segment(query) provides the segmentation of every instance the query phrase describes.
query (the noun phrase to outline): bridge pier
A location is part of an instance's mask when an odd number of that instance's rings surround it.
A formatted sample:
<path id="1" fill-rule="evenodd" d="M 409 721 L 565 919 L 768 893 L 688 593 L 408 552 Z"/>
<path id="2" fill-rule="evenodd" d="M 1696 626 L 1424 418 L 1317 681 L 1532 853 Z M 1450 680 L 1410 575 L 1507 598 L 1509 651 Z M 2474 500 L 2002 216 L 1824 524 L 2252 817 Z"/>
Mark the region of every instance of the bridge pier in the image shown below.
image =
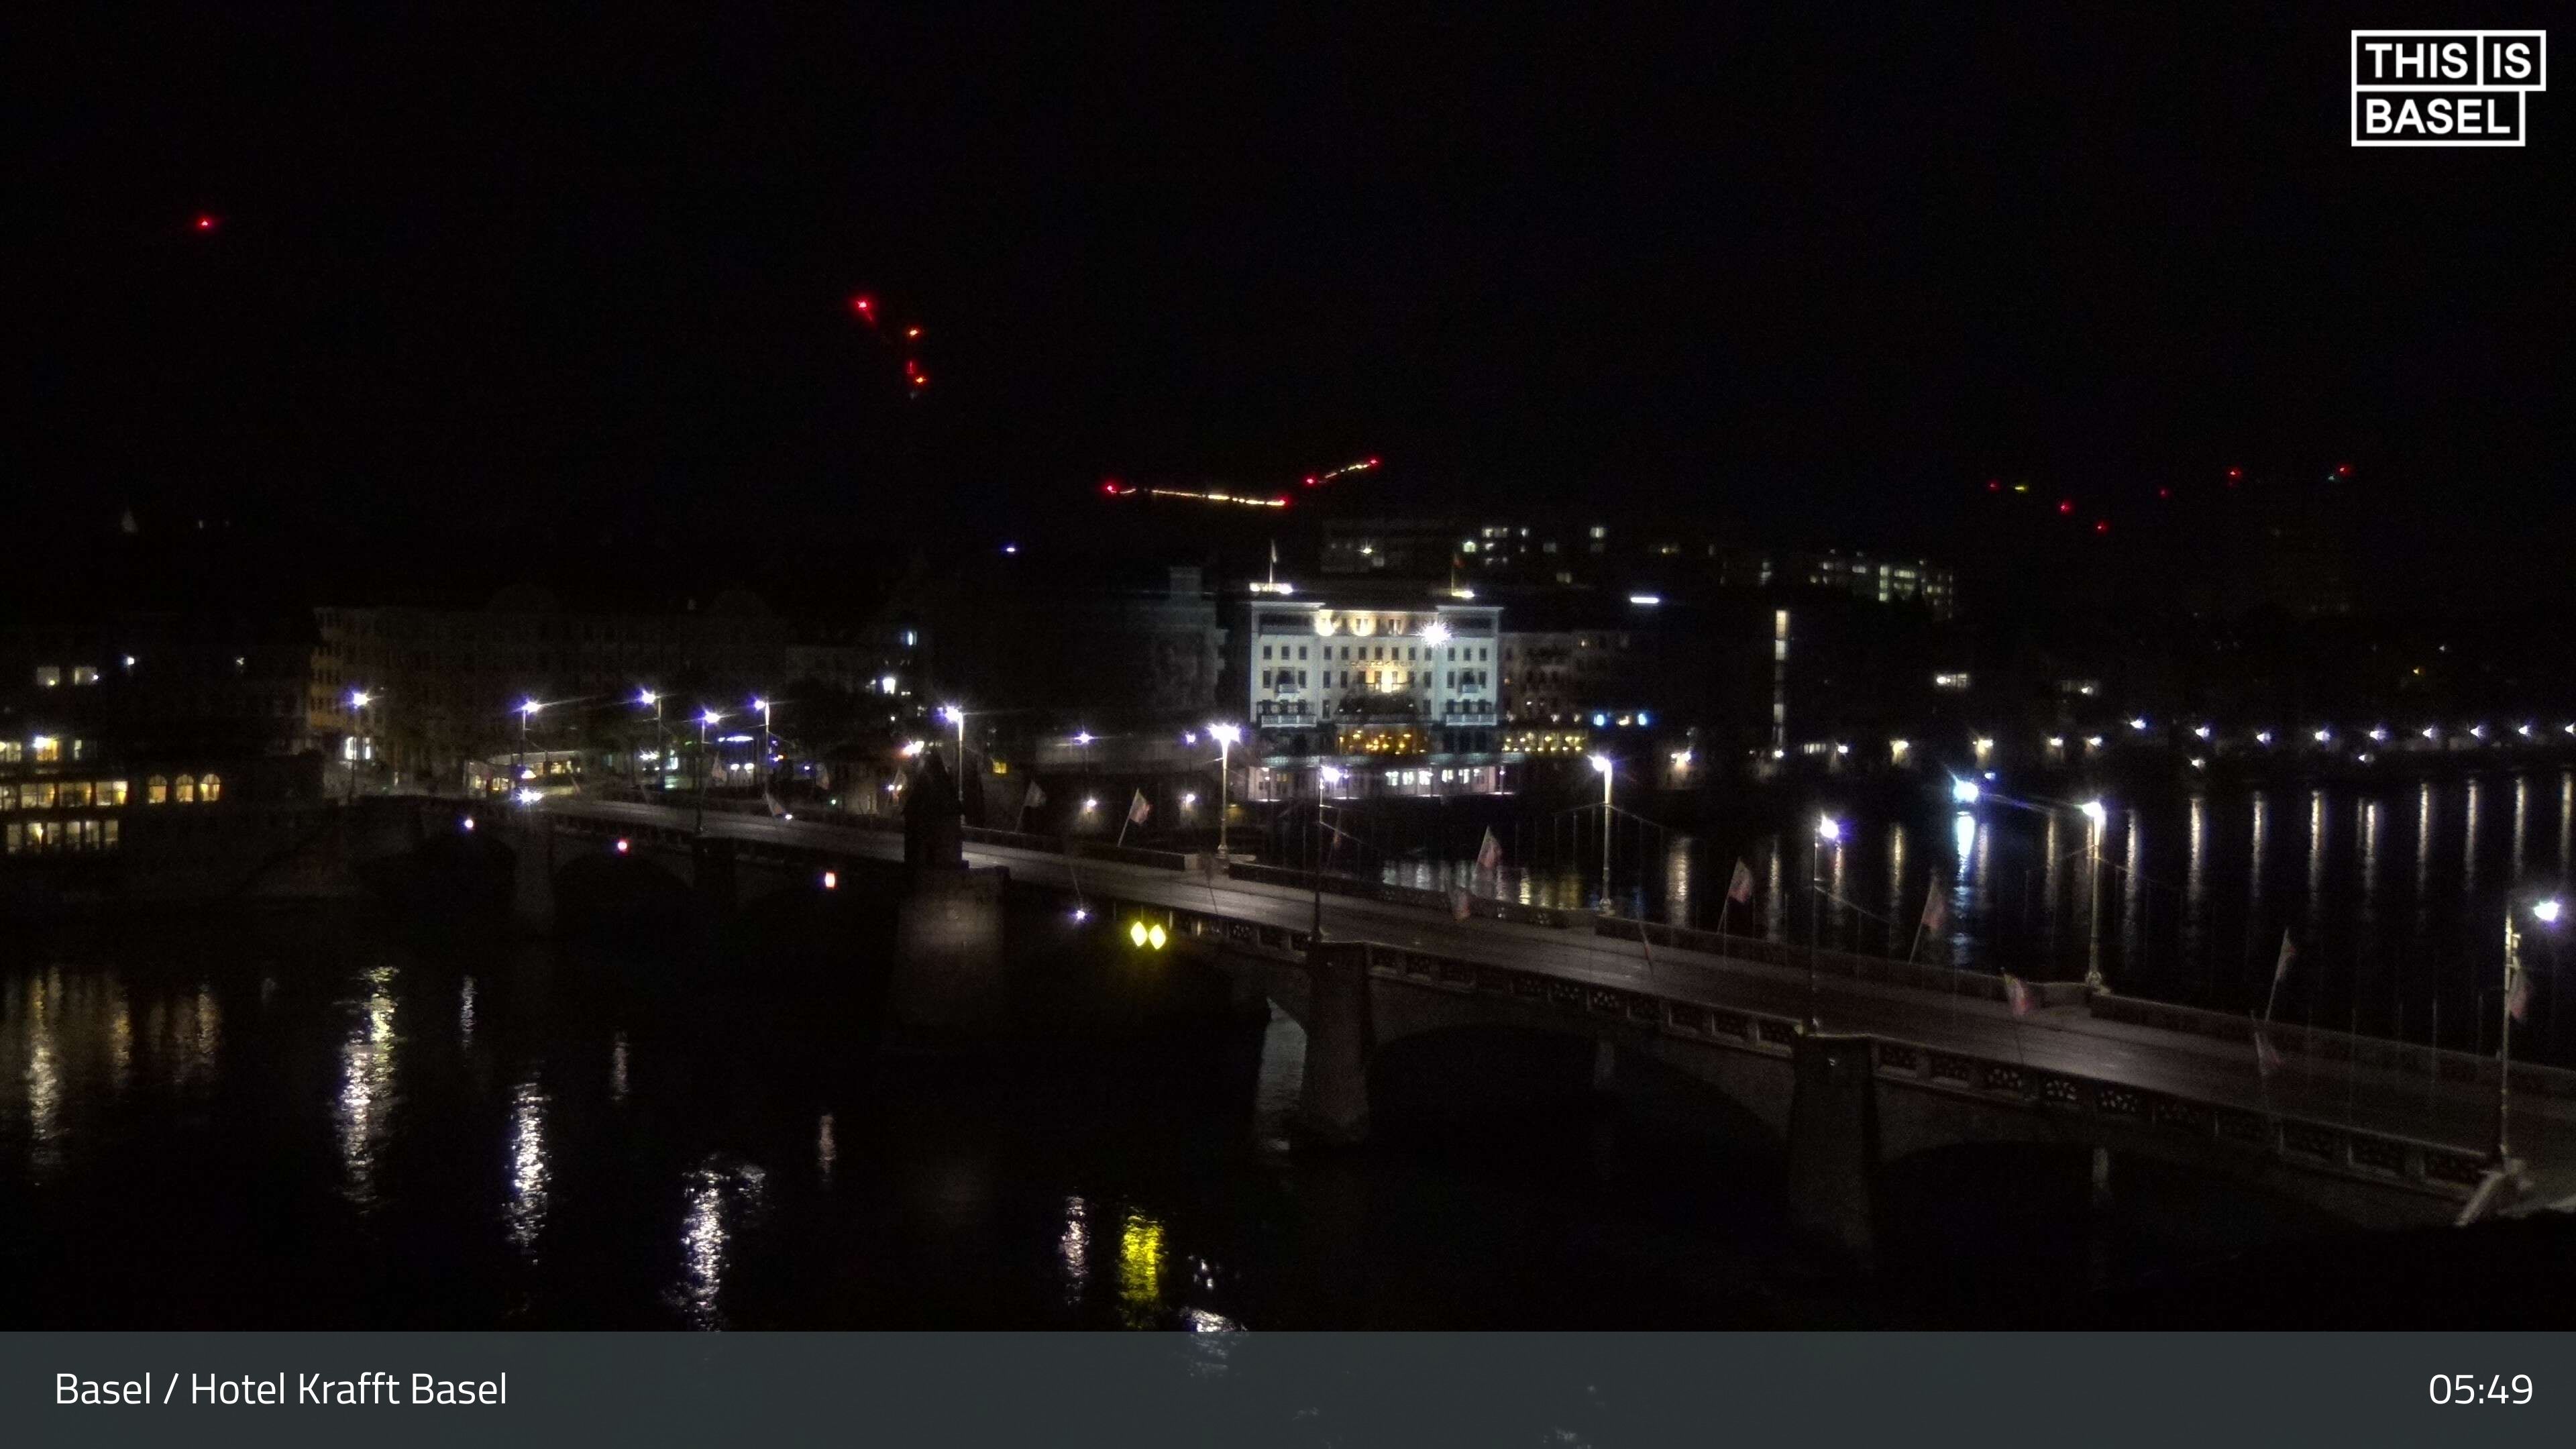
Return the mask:
<path id="1" fill-rule="evenodd" d="M 1008 999 L 1004 979 L 1003 900 L 1008 881 L 1008 869 L 923 866 L 914 870 L 898 909 L 897 954 L 889 990 L 889 1011 L 897 1026 L 929 1032 L 986 1035 L 997 1033 L 1008 1023 Z"/>
<path id="2" fill-rule="evenodd" d="M 720 919 L 738 903 L 737 843 L 729 838 L 700 835 L 690 840 L 692 887 L 713 916 Z"/>
<path id="3" fill-rule="evenodd" d="M 1790 1110 L 1788 1204 L 1792 1227 L 1798 1233 L 1836 1252 L 1856 1267 L 1867 1268 L 1873 1262 L 1876 1209 L 1876 1169 L 1879 1153 L 1872 1037 L 1803 1033 L 1792 1046 L 1794 1081 Z"/>
<path id="4" fill-rule="evenodd" d="M 520 927 L 538 934 L 551 934 L 557 921 L 554 882 L 555 833 L 552 822 L 539 815 L 525 820 L 515 835 L 515 876 L 512 897 L 513 918 Z"/>
<path id="5" fill-rule="evenodd" d="M 1369 1120 L 1368 1066 L 1374 1043 L 1366 944 L 1315 941 L 1309 944 L 1307 968 L 1310 988 L 1300 1122 L 1310 1133 L 1327 1142 L 1349 1146 L 1365 1139 Z"/>

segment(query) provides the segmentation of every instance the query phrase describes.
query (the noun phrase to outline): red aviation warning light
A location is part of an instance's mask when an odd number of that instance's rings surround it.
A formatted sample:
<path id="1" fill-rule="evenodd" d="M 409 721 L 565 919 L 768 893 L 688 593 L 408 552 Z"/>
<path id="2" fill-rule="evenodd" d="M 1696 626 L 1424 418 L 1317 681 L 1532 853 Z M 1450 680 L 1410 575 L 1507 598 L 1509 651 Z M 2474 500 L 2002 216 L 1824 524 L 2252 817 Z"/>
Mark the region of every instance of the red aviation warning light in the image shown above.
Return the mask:
<path id="1" fill-rule="evenodd" d="M 2067 516 L 2072 514 L 2074 510 L 2072 500 L 2061 500 L 2057 505 L 2056 511 L 2062 516 Z"/>
<path id="2" fill-rule="evenodd" d="M 2351 465 L 2347 464 L 2337 465 L 2334 476 L 2341 477 L 2350 477 L 2353 471 Z"/>
<path id="3" fill-rule="evenodd" d="M 200 234 L 214 232 L 220 225 L 220 219 L 209 213 L 200 213 L 194 217 L 191 229 Z"/>
<path id="4" fill-rule="evenodd" d="M 2107 520 L 2098 520 L 2093 526 L 2093 532 L 2098 535 L 2106 535 L 2110 530 L 2110 525 Z"/>
<path id="5" fill-rule="evenodd" d="M 863 294 L 851 298 L 851 306 L 854 313 L 872 325 L 877 321 L 874 308 L 875 304 L 871 297 Z"/>

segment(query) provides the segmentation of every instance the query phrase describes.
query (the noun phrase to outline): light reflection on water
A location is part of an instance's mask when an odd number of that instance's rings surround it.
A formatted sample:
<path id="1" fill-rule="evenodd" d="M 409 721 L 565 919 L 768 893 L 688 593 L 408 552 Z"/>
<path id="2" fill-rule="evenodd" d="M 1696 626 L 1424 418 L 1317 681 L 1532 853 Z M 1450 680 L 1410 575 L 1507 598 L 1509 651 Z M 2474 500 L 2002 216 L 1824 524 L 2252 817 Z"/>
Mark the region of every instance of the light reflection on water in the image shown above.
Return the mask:
<path id="1" fill-rule="evenodd" d="M 549 1202 L 550 1168 L 545 1137 L 548 1096 L 533 1074 L 514 1088 L 510 1140 L 510 1195 L 504 1211 L 509 1239 L 521 1252 L 532 1256 L 539 1236 L 545 1225 Z"/>
<path id="2" fill-rule="evenodd" d="M 680 1233 L 681 1271 L 671 1297 L 687 1326 L 708 1331 L 729 1326 L 722 1304 L 727 1273 L 735 1262 L 735 1238 L 759 1221 L 765 1207 L 766 1173 L 755 1164 L 727 1164 L 712 1158 L 685 1176 L 683 1183 L 683 1213 Z"/>
<path id="3" fill-rule="evenodd" d="M 344 1196 L 363 1210 L 377 1205 L 379 1158 L 389 1131 L 389 1118 L 395 1105 L 396 1003 L 393 990 L 398 974 L 394 967 L 379 965 L 362 977 L 367 995 L 351 1005 L 348 1030 L 341 1047 L 341 1088 L 336 1107 Z"/>

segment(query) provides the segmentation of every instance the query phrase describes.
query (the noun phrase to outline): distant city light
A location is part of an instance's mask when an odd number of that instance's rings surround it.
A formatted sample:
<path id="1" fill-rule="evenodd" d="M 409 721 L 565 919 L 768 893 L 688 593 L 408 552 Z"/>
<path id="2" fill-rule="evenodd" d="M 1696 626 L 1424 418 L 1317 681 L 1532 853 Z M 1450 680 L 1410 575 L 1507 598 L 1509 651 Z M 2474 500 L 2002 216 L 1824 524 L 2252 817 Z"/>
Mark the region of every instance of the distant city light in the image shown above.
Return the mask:
<path id="1" fill-rule="evenodd" d="M 2079 807 L 2081 813 L 2096 827 L 2102 826 L 2107 818 L 2107 809 L 2100 799 L 2093 799 L 2083 802 Z"/>
<path id="2" fill-rule="evenodd" d="M 1980 787 L 1974 780 L 1964 779 L 1955 779 L 1951 788 L 1951 794 L 1954 801 L 1960 804 L 1974 804 L 1980 799 L 1982 792 Z"/>
<path id="3" fill-rule="evenodd" d="M 1591 766 L 1599 773 L 1605 776 L 1612 774 L 1614 769 L 1614 761 L 1608 756 L 1601 754 L 1594 754 L 1589 757 Z"/>
<path id="4" fill-rule="evenodd" d="M 2255 737 L 2258 743 L 2267 746 L 2274 740 L 2271 732 L 2267 730 L 2257 732 Z"/>
<path id="5" fill-rule="evenodd" d="M 2312 735 L 2314 741 L 2321 744 L 2329 742 L 2332 738 L 2332 729 L 2322 727 L 2315 730 Z"/>
<path id="6" fill-rule="evenodd" d="M 1071 919 L 1078 924 L 1087 920 L 1089 916 L 1087 909 L 1078 906 L 1071 912 Z"/>
<path id="7" fill-rule="evenodd" d="M 1099 802 L 1095 796 L 1084 799 L 1082 809 L 1087 812 L 1097 810 Z"/>
<path id="8" fill-rule="evenodd" d="M 1222 744 L 1229 746 L 1241 740 L 1241 727 L 1232 723 L 1213 723 L 1208 726 L 1208 733 Z"/>
<path id="9" fill-rule="evenodd" d="M 1198 797 L 1195 792 L 1185 792 L 1181 798 L 1181 803 L 1184 808 L 1194 807 L 1197 802 Z"/>
<path id="10" fill-rule="evenodd" d="M 2376 742 L 2386 742 L 2390 737 L 2390 733 L 2385 726 L 2374 726 L 2368 733 L 2368 737 Z"/>
<path id="11" fill-rule="evenodd" d="M 827 870 L 822 873 L 821 880 L 822 888 L 829 890 L 836 889 L 838 884 L 838 877 L 835 871 Z"/>
<path id="12" fill-rule="evenodd" d="M 1435 647 L 1448 643 L 1452 637 L 1452 632 L 1447 624 L 1435 621 L 1424 628 L 1421 636 L 1427 644 Z"/>
<path id="13" fill-rule="evenodd" d="M 1816 828 L 1817 837 L 1826 842 L 1839 842 L 1843 835 L 1843 824 L 1833 816 L 1820 816 Z"/>
<path id="14" fill-rule="evenodd" d="M 2421 737 L 2430 740 L 2438 737 L 2438 727 L 2428 725 L 2420 731 Z"/>
<path id="15" fill-rule="evenodd" d="M 2543 923 L 2554 923 L 2559 920 L 2562 913 L 2562 904 L 2557 898 L 2549 898 L 2536 902 L 2532 907 L 2532 914 Z"/>
<path id="16" fill-rule="evenodd" d="M 628 839 L 621 837 L 615 841 L 615 852 L 621 855 L 629 853 L 630 849 L 630 843 Z"/>
<path id="17" fill-rule="evenodd" d="M 1628 596 L 1628 601 L 1631 605 L 1643 607 L 1652 607 L 1660 605 L 1662 599 L 1660 595 L 1652 594 L 1632 594 Z"/>
<path id="18" fill-rule="evenodd" d="M 532 716 L 540 711 L 543 706 L 539 701 L 532 698 L 523 701 L 517 710 L 524 715 Z"/>
<path id="19" fill-rule="evenodd" d="M 2128 721 L 2129 727 L 2134 731 L 2143 732 L 2148 726 L 2147 720 L 2143 717 L 2135 717 Z"/>
<path id="20" fill-rule="evenodd" d="M 2194 727 L 2192 732 L 2198 739 L 2207 740 L 2212 736 L 2212 727 L 2206 724 Z"/>

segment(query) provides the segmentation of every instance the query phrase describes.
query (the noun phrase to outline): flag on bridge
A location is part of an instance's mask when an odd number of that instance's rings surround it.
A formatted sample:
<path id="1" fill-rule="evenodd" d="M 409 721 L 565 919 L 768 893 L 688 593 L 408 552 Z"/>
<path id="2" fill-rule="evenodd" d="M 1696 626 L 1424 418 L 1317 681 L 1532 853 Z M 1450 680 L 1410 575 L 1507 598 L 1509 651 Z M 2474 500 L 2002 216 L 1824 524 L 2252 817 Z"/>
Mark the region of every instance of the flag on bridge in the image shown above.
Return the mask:
<path id="1" fill-rule="evenodd" d="M 2272 1074 L 2280 1069 L 2284 1060 L 2270 1041 L 2267 1033 L 2258 1027 L 2252 1035 L 2256 1053 L 2256 1061 L 2259 1075 L 2268 1080 Z"/>
<path id="2" fill-rule="evenodd" d="M 782 804 L 770 789 L 764 784 L 763 793 L 763 798 L 768 814 L 774 817 L 785 814 Z"/>
<path id="3" fill-rule="evenodd" d="M 1501 845 L 1490 827 L 1485 830 L 1475 863 L 1479 869 L 1489 871 L 1498 870 L 1502 857 Z"/>
<path id="4" fill-rule="evenodd" d="M 1151 806 L 1139 787 L 1135 790 L 1126 819 L 1130 825 L 1142 825 L 1151 814 Z"/>
<path id="5" fill-rule="evenodd" d="M 1947 904 L 1940 879 L 1937 874 L 1931 880 L 1920 921 L 1921 931 L 1937 934 L 1946 929 L 1947 915 Z"/>
<path id="6" fill-rule="evenodd" d="M 2005 974 L 2001 977 L 2007 1001 L 2015 1018 L 2027 1016 L 2035 1009 L 2038 1003 L 2036 994 L 2029 984 L 2009 974 Z"/>
<path id="7" fill-rule="evenodd" d="M 2507 990 L 2507 1012 L 2514 1021 L 2527 1021 L 2530 995 L 2529 972 L 2518 967 L 2512 971 L 2513 979 Z"/>
<path id="8" fill-rule="evenodd" d="M 1029 783 L 1025 793 L 1022 808 L 1023 812 L 1044 806 L 1046 798 L 1040 785 L 1033 778 Z"/>
<path id="9" fill-rule="evenodd" d="M 1465 888 L 1455 888 L 1452 892 L 1452 904 L 1454 918 L 1460 921 L 1469 920 L 1471 913 L 1471 895 Z"/>
<path id="10" fill-rule="evenodd" d="M 1737 903 L 1750 903 L 1754 888 L 1754 878 L 1746 863 L 1739 857 L 1734 866 L 1727 892 L 1727 899 Z"/>
<path id="11" fill-rule="evenodd" d="M 2296 955 L 2296 949 L 2292 941 L 2289 931 L 2285 928 L 2277 961 L 2272 990 L 2276 991 L 2285 979 Z"/>

